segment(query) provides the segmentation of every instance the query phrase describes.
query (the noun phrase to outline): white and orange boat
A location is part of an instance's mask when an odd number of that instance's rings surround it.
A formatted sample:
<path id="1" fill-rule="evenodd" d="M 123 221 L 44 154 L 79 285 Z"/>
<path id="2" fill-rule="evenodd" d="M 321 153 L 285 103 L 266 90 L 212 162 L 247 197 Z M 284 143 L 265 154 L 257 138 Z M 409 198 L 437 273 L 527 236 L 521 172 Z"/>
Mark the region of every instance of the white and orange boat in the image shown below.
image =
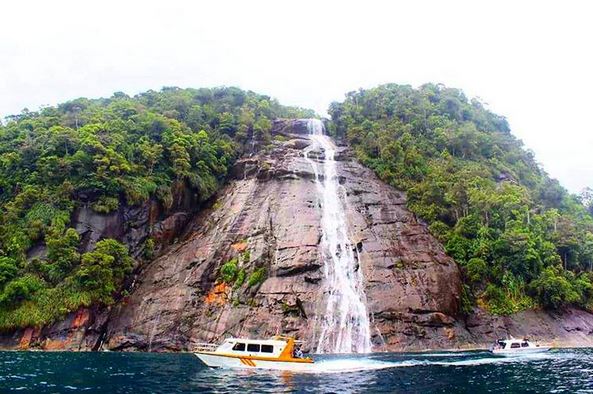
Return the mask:
<path id="1" fill-rule="evenodd" d="M 275 336 L 267 340 L 261 340 L 237 338 L 228 338 L 221 345 L 209 344 L 198 344 L 194 354 L 205 364 L 210 367 L 231 368 L 255 368 L 296 371 L 307 371 L 312 370 L 315 361 L 309 357 L 303 357 L 300 351 L 300 343 L 291 337 L 283 336 Z"/>

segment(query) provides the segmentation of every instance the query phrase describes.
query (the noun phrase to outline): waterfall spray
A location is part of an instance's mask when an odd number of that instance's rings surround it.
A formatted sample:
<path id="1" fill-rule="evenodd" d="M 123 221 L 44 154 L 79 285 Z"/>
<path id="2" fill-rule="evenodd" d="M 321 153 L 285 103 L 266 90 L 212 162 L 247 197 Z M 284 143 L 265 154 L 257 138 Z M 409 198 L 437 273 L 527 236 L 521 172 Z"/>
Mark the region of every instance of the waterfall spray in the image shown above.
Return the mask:
<path id="1" fill-rule="evenodd" d="M 370 324 L 367 310 L 363 284 L 363 276 L 358 264 L 358 255 L 348 237 L 346 217 L 344 203 L 340 197 L 340 187 L 337 175 L 337 167 L 334 159 L 335 148 L 329 137 L 325 135 L 323 123 L 316 119 L 309 119 L 307 125 L 309 134 L 313 144 L 305 150 L 305 157 L 311 164 L 315 174 L 317 189 L 322 211 L 321 225 L 322 235 L 321 243 L 327 300 L 325 313 L 322 317 L 320 334 L 317 349 L 317 353 L 367 353 L 371 351 L 370 332 Z M 323 168 L 323 182 L 320 181 L 318 164 L 307 156 L 316 147 L 320 148 L 324 153 Z"/>

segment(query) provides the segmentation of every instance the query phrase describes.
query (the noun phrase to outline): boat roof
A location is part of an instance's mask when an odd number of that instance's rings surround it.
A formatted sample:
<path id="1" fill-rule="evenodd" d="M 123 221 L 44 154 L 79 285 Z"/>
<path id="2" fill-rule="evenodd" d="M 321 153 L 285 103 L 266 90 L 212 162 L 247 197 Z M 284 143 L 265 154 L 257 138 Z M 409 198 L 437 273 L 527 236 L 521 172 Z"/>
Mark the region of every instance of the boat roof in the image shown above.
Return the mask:
<path id="1" fill-rule="evenodd" d="M 296 343 L 300 343 L 303 341 L 295 341 L 292 337 L 276 336 L 268 339 L 261 339 L 241 338 L 237 338 L 233 337 L 225 339 L 224 343 L 225 342 L 241 342 L 248 343 L 269 344 L 275 345 L 286 344 L 289 340 L 293 340 Z"/>
<path id="2" fill-rule="evenodd" d="M 523 338 L 523 339 L 511 337 L 512 338 L 501 339 L 503 338 L 499 339 L 498 338 L 498 342 L 529 342 L 529 339 L 527 338 Z"/>

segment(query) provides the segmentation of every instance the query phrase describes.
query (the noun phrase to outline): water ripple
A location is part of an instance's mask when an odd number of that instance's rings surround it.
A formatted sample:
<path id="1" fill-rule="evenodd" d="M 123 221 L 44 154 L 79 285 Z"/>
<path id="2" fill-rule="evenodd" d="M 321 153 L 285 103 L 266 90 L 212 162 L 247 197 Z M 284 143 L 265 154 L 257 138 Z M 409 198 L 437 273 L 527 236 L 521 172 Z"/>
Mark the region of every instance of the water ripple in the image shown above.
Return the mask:
<path id="1" fill-rule="evenodd" d="M 317 369 L 314 373 L 298 374 L 278 371 L 209 369 L 205 367 L 191 354 L 118 353 L 114 352 L 98 353 L 0 352 L 0 392 L 62 393 L 83 392 L 132 393 L 183 393 L 202 392 L 225 393 L 243 392 L 274 393 L 305 393 L 328 392 L 352 393 L 393 392 L 419 393 L 444 392 L 520 392 L 593 393 L 593 349 L 564 349 L 543 354 L 518 357 L 493 357 L 487 352 L 393 354 L 385 353 L 360 356 L 344 356 L 326 355 L 317 357 Z"/>

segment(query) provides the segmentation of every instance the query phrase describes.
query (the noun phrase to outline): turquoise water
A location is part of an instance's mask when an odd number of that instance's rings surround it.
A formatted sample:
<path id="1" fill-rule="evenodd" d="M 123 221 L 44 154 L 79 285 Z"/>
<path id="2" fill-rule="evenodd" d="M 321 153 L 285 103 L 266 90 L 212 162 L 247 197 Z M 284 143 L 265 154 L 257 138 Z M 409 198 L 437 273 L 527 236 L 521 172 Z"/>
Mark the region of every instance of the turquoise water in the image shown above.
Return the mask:
<path id="1" fill-rule="evenodd" d="M 196 357 L 190 354 L 111 353 L 27 352 L 0 352 L 0 392 L 69 393 L 81 392 L 124 393 L 255 392 L 337 392 L 395 392 L 416 393 L 453 392 L 458 393 L 507 392 L 593 392 L 593 349 L 562 349 L 538 355 L 507 358 L 494 357 L 485 352 L 414 354 L 399 354 L 385 353 L 356 357 L 320 356 L 316 358 L 320 372 L 303 374 L 258 370 L 232 370 L 210 369 L 202 365 Z"/>

